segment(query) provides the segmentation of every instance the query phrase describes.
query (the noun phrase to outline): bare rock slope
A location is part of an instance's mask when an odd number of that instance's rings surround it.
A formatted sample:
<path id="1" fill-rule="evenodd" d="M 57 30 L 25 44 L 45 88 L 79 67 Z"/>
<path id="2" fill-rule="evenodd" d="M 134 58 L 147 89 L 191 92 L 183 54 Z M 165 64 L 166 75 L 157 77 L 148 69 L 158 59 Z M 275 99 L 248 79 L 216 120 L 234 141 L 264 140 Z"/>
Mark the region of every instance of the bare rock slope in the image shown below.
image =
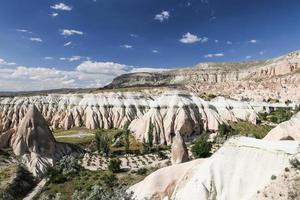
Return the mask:
<path id="1" fill-rule="evenodd" d="M 197 160 L 160 169 L 147 177 L 141 182 L 131 187 L 130 190 L 134 192 L 136 199 L 148 198 L 153 199 L 188 199 L 192 200 L 196 199 L 209 200 L 223 200 L 227 199 L 234 200 L 247 200 L 258 199 L 257 194 L 265 190 L 272 182 L 273 177 L 279 177 L 284 173 L 286 168 L 291 166 L 289 161 L 299 153 L 299 142 L 293 141 L 266 141 L 243 137 L 229 139 L 222 148 L 209 158 L 202 160 Z M 162 183 L 158 181 L 148 181 L 151 180 L 161 180 L 161 176 L 165 181 Z M 141 190 L 141 187 L 149 190 Z"/>

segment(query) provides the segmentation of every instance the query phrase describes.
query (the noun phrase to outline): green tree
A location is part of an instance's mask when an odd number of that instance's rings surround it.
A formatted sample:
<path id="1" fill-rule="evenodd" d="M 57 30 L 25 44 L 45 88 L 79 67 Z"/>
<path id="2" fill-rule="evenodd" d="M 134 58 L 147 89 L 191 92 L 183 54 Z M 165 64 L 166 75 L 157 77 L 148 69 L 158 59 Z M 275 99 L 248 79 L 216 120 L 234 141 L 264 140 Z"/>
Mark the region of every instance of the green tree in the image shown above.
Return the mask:
<path id="1" fill-rule="evenodd" d="M 130 148 L 130 141 L 129 137 L 130 131 L 127 129 L 125 129 L 124 132 L 124 140 L 125 152 L 128 153 Z"/>
<path id="2" fill-rule="evenodd" d="M 103 153 L 106 157 L 108 157 L 110 152 L 110 140 L 108 136 L 103 133 L 99 130 L 98 130 L 95 135 L 96 139 L 96 143 L 97 149 L 99 153 Z"/>
<path id="3" fill-rule="evenodd" d="M 148 137 L 148 143 L 150 147 L 153 147 L 153 137 L 154 139 L 153 133 L 154 127 L 151 121 L 150 119 L 150 121 L 148 131 L 148 135 L 147 133 Z"/>
<path id="4" fill-rule="evenodd" d="M 111 172 L 116 173 L 116 172 L 120 172 L 121 168 L 121 160 L 117 159 L 111 159 L 109 163 L 108 168 Z"/>
<path id="5" fill-rule="evenodd" d="M 194 157 L 197 158 L 205 158 L 210 156 L 211 155 L 211 151 L 213 143 L 210 141 L 207 135 L 202 135 L 197 139 L 191 149 L 192 152 Z"/>

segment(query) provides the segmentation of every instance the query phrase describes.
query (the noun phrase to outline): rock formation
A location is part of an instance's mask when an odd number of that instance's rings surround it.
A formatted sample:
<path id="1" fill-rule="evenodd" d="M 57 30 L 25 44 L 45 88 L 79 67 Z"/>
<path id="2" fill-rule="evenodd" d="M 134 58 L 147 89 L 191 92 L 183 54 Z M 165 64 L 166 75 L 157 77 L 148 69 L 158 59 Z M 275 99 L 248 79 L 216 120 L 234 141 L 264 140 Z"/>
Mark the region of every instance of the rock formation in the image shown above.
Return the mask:
<path id="1" fill-rule="evenodd" d="M 86 127 L 90 129 L 103 128 L 122 128 L 125 124 L 129 124 L 129 128 L 140 141 L 148 140 L 147 132 L 150 126 L 153 126 L 153 139 L 155 143 L 165 144 L 163 143 L 171 144 L 172 138 L 174 133 L 179 133 L 185 138 L 190 136 L 199 134 L 204 130 L 216 131 L 219 124 L 228 121 L 242 120 L 247 121 L 256 122 L 257 112 L 268 111 L 268 107 L 281 106 L 287 106 L 255 102 L 250 103 L 237 101 L 223 98 L 217 98 L 210 102 L 205 101 L 194 94 L 178 91 L 170 91 L 165 93 L 153 94 L 145 94 L 136 92 L 118 93 L 76 94 L 53 94 L 45 96 L 14 97 L 0 98 L 0 133 L 4 138 L 4 133 L 12 129 L 16 130 L 20 122 L 24 117 L 30 104 L 35 105 L 52 128 L 59 128 L 68 129 L 74 127 Z"/>
<path id="2" fill-rule="evenodd" d="M 300 112 L 299 112 L 296 114 L 289 120 L 281 123 L 271 130 L 264 138 L 264 140 L 295 140 L 299 141 L 300 139 Z"/>
<path id="3" fill-rule="evenodd" d="M 155 200 L 160 200 L 166 197 L 171 197 L 173 193 L 177 183 L 185 174 L 188 171 L 193 167 L 205 161 L 205 159 L 198 159 L 189 162 L 183 163 L 162 168 L 152 173 L 148 176 L 142 181 L 130 187 L 129 190 L 134 192 L 134 197 L 138 200 L 150 199 Z"/>
<path id="4" fill-rule="evenodd" d="M 71 154 L 75 150 L 75 147 L 67 144 L 57 143 L 54 138 L 52 133 L 49 128 L 47 123 L 41 114 L 35 106 L 29 106 L 25 115 L 19 125 L 16 133 L 12 134 L 11 138 L 12 148 L 14 153 L 18 156 L 20 156 L 22 161 L 34 175 L 39 177 L 44 175 L 48 167 L 53 166 L 56 160 L 60 159 L 64 155 Z"/>
<path id="5" fill-rule="evenodd" d="M 197 161 L 197 160 L 164 168 L 157 171 L 147 177 L 141 182 L 135 185 L 130 188 L 138 199 L 148 198 L 153 199 L 188 199 L 192 200 L 200 199 L 207 200 L 211 199 L 222 200 L 224 199 L 237 200 L 243 199 L 244 200 L 256 199 L 257 193 L 270 184 L 274 176 L 278 177 L 284 173 L 286 167 L 290 167 L 290 160 L 299 153 L 299 142 L 293 141 L 266 141 L 243 137 L 233 138 L 226 142 L 223 147 L 209 158 Z M 167 180 L 162 183 L 153 180 Z M 141 187 L 149 189 L 142 192 Z M 179 175 L 176 171 L 180 171 Z"/>
<path id="6" fill-rule="evenodd" d="M 187 162 L 189 160 L 188 151 L 184 141 L 181 135 L 178 132 L 173 139 L 171 150 L 171 160 L 172 164 L 179 164 L 185 162 Z"/>
<path id="7" fill-rule="evenodd" d="M 142 141 L 143 139 L 148 140 L 147 132 L 151 122 L 153 126 L 154 143 L 166 144 L 171 144 L 172 133 L 180 133 L 182 136 L 187 137 L 193 134 L 199 134 L 204 130 L 209 130 L 214 131 L 218 129 L 218 125 L 228 120 L 238 120 L 236 119 L 249 120 L 255 124 L 257 114 L 256 109 L 246 102 L 238 102 L 226 99 L 217 99 L 211 103 L 203 100 L 196 95 L 178 91 L 174 91 L 160 94 L 121 93 L 76 94 L 56 95 L 22 97 L 6 98 L 0 98 L 0 134 L 12 129 L 16 129 L 23 118 L 29 105 L 35 105 L 47 121 L 50 127 L 68 129 L 74 127 L 86 127 L 91 129 L 102 128 L 122 128 L 125 124 L 129 124 L 129 128 L 133 131 L 136 137 Z"/>
<path id="8" fill-rule="evenodd" d="M 266 100 L 270 98 L 275 99 L 299 101 L 300 97 L 299 88 L 300 90 L 300 76 L 299 71 L 300 55 L 300 51 L 296 51 L 280 57 L 264 61 L 258 61 L 234 63 L 202 63 L 189 68 L 187 67 L 163 72 L 143 73 L 134 73 L 122 75 L 114 79 L 114 81 L 106 87 L 110 88 L 114 88 L 138 86 L 174 86 L 185 87 L 191 91 L 200 95 L 205 94 L 225 95 L 242 99 Z"/>

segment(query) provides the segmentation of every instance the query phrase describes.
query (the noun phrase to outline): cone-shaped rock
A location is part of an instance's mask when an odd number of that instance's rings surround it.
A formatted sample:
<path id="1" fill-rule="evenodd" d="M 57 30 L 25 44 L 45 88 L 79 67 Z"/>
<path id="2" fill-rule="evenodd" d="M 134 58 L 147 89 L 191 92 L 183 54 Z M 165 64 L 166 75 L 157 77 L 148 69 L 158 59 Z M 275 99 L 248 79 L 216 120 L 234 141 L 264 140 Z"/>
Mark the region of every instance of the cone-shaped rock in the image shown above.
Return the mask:
<path id="1" fill-rule="evenodd" d="M 42 115 L 35 106 L 31 105 L 28 109 L 26 114 L 20 123 L 18 129 L 16 133 L 12 139 L 12 144 L 13 150 L 16 155 L 20 156 L 22 161 L 33 174 L 34 175 L 40 177 L 44 175 L 49 167 L 53 166 L 56 160 L 60 159 L 64 155 L 72 153 L 75 149 L 76 152 L 78 150 L 72 146 L 68 144 L 57 143 L 46 121 Z"/>
<path id="2" fill-rule="evenodd" d="M 19 125 L 17 133 L 13 142 L 13 150 L 16 155 L 22 155 L 27 153 L 32 152 L 46 156 L 52 156 L 55 152 L 55 139 L 45 119 L 44 118 L 35 106 L 30 106 L 26 114 Z"/>
<path id="3" fill-rule="evenodd" d="M 182 137 L 178 132 L 173 139 L 173 141 L 171 149 L 171 160 L 172 164 L 177 164 L 181 163 L 189 161 L 188 160 L 188 152 L 186 146 Z"/>

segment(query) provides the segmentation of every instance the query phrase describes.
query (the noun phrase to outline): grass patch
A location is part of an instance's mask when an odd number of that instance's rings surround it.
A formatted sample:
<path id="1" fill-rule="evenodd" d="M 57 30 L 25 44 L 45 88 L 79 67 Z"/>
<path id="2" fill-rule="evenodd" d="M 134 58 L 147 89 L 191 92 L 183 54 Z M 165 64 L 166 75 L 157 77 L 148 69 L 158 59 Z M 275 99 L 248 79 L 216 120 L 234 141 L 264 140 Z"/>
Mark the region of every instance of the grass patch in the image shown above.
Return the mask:
<path id="1" fill-rule="evenodd" d="M 279 108 L 269 113 L 260 113 L 259 115 L 259 119 L 262 121 L 266 121 L 274 123 L 281 123 L 281 122 L 289 120 L 297 111 L 298 110 L 294 110 L 291 108 Z"/>
<path id="2" fill-rule="evenodd" d="M 54 136 L 58 142 L 67 143 L 78 145 L 82 146 L 83 148 L 87 148 L 93 151 L 97 150 L 96 145 L 96 140 L 95 136 L 91 135 L 84 136 L 78 137 L 79 136 L 69 137 L 62 137 L 60 136 L 65 136 L 78 134 L 81 133 L 96 134 L 96 132 L 100 132 L 104 135 L 108 137 L 111 144 L 119 137 L 123 135 L 125 130 L 121 129 L 115 129 L 117 128 L 109 129 L 98 129 L 92 130 L 85 128 L 79 127 L 81 128 L 73 128 L 69 130 L 65 130 L 59 129 L 54 130 Z M 132 134 L 130 132 L 129 137 L 129 152 L 137 152 L 142 149 L 142 143 L 138 142 Z M 110 150 L 112 154 L 121 154 L 125 152 L 127 148 L 123 145 L 120 146 L 112 146 L 111 145 Z"/>
<path id="3" fill-rule="evenodd" d="M 95 140 L 95 137 L 93 136 L 84 136 L 82 137 L 64 137 L 56 138 L 56 140 L 57 142 L 73 144 L 84 146 L 88 145 Z"/>
<path id="4" fill-rule="evenodd" d="M 269 131 L 273 128 L 272 126 L 264 125 L 257 124 L 257 125 L 250 123 L 251 122 L 237 121 L 239 122 L 234 122 L 230 123 L 230 125 L 233 129 L 238 131 L 240 135 L 246 136 L 250 136 L 254 137 L 258 139 L 260 139 L 266 136 Z"/>
<path id="5" fill-rule="evenodd" d="M 63 136 L 68 135 L 77 134 L 81 132 L 86 133 L 93 133 L 96 131 L 94 130 L 88 129 L 84 127 L 75 127 L 73 128 L 68 130 L 60 129 L 55 129 L 53 132 L 53 133 L 55 137 L 58 136 Z"/>

